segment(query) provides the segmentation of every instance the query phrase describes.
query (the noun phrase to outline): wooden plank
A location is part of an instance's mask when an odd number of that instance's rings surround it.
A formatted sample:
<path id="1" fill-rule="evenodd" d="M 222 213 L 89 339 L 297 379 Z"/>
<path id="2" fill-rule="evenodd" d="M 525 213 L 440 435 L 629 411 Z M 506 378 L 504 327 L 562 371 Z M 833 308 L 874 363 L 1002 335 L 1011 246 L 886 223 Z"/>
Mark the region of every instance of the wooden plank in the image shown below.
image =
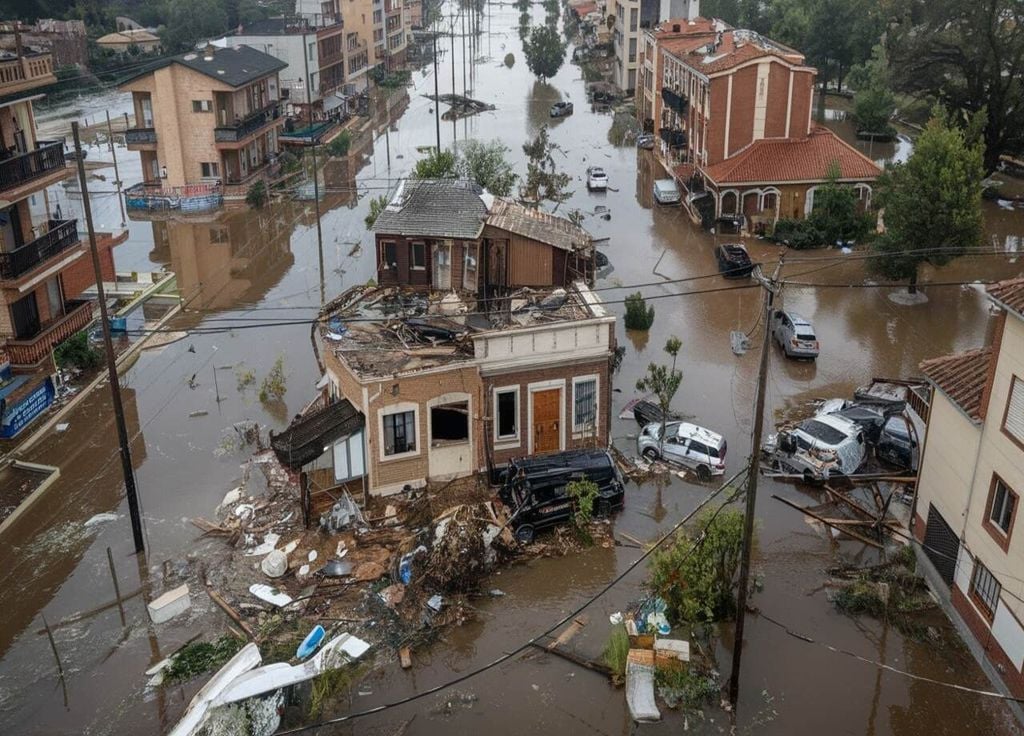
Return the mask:
<path id="1" fill-rule="evenodd" d="M 407 645 L 399 649 L 400 664 L 403 669 L 408 669 L 412 667 L 411 650 Z"/>
<path id="2" fill-rule="evenodd" d="M 204 580 L 209 597 L 244 631 L 251 641 L 257 641 L 256 634 L 247 622 L 243 620 L 236 610 L 213 588 L 209 580 Z"/>
<path id="3" fill-rule="evenodd" d="M 555 655 L 593 671 L 598 672 L 610 677 L 612 673 L 611 669 L 602 663 L 594 660 L 587 659 L 573 652 L 557 647 L 546 646 L 536 642 L 531 645 L 550 654 Z"/>
<path id="4" fill-rule="evenodd" d="M 869 539 L 846 528 L 829 523 L 826 519 L 811 511 L 777 495 L 773 494 L 773 498 L 823 523 L 832 528 L 836 529 L 842 533 L 877 549 L 884 550 L 883 546 L 877 542 Z"/>
<path id="5" fill-rule="evenodd" d="M 833 498 L 847 505 L 873 522 L 877 522 L 878 514 L 869 510 L 861 505 L 845 494 L 839 492 L 827 485 L 823 487 Z"/>
<path id="6" fill-rule="evenodd" d="M 549 651 L 566 644 L 580 632 L 585 627 L 588 622 L 588 617 L 584 614 L 576 618 L 546 647 Z"/>

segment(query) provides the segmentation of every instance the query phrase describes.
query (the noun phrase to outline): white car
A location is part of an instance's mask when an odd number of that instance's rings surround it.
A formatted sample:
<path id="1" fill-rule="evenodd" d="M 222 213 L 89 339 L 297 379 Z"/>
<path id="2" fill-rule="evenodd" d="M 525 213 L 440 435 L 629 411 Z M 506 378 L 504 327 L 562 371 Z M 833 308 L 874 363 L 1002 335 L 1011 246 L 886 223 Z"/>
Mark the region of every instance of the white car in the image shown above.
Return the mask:
<path id="1" fill-rule="evenodd" d="M 653 194 L 655 201 L 659 204 L 678 204 L 681 200 L 681 193 L 674 179 L 658 179 L 653 184 Z"/>
<path id="2" fill-rule="evenodd" d="M 864 461 L 866 450 L 864 431 L 859 425 L 843 417 L 832 414 L 818 414 L 793 428 L 782 431 L 769 437 L 764 450 L 782 470 L 803 474 L 807 480 L 827 479 L 831 473 L 846 475 L 854 474 Z"/>
<path id="3" fill-rule="evenodd" d="M 587 169 L 587 187 L 588 191 L 606 191 L 608 184 L 608 178 L 606 173 L 602 167 L 592 166 Z"/>
<path id="4" fill-rule="evenodd" d="M 646 425 L 637 438 L 637 451 L 643 456 L 651 460 L 663 459 L 694 470 L 701 481 L 708 481 L 712 476 L 724 474 L 725 468 L 725 458 L 727 447 L 725 439 L 719 434 L 691 423 L 678 421 L 666 423 L 664 443 L 660 442 L 661 422 L 652 422 Z"/>

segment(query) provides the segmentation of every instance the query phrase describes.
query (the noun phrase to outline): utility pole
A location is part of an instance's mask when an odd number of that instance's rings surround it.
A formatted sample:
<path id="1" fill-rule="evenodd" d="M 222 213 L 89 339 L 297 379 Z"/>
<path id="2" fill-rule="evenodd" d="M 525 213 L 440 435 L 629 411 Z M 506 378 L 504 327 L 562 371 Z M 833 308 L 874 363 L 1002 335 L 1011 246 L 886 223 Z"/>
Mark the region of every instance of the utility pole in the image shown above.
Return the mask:
<path id="1" fill-rule="evenodd" d="M 466 33 L 466 17 L 465 8 L 463 7 L 460 13 L 461 19 L 462 53 L 462 62 L 463 88 L 464 96 L 468 96 L 467 82 Z"/>
<path id="2" fill-rule="evenodd" d="M 456 18 L 453 11 L 451 18 L 450 32 L 451 54 L 452 92 L 453 98 L 457 95 L 456 85 L 455 62 L 454 56 L 455 52 L 455 41 L 454 30 Z M 453 152 L 455 149 L 457 131 L 454 99 L 453 99 L 452 112 L 453 136 Z"/>
<path id="3" fill-rule="evenodd" d="M 434 87 L 435 94 L 434 97 L 435 104 L 434 108 L 435 116 L 436 138 L 436 149 L 439 154 L 441 149 L 440 130 L 440 116 L 439 107 L 440 103 L 439 94 L 438 65 L 437 38 L 438 31 L 436 19 L 433 37 L 433 45 Z"/>
<path id="4" fill-rule="evenodd" d="M 747 475 L 746 502 L 742 551 L 737 594 L 737 617 L 734 635 L 734 645 L 729 690 L 729 697 L 732 708 L 732 718 L 736 717 L 738 699 L 740 670 L 752 547 L 757 485 L 758 480 L 767 376 L 771 345 L 770 319 L 775 297 L 780 288 L 778 279 L 786 256 L 783 249 L 771 280 L 764 280 L 758 266 L 758 278 L 767 290 L 767 295 L 763 317 L 764 333 L 761 352 L 753 426 L 750 465 Z"/>
<path id="5" fill-rule="evenodd" d="M 133 471 L 128 435 L 122 402 L 118 375 L 111 337 L 100 263 L 92 217 L 78 123 L 72 121 L 72 128 L 80 185 L 83 201 L 83 210 L 86 221 L 93 267 L 100 310 L 100 317 L 113 407 L 119 442 L 123 473 L 136 553 L 144 552 L 144 542 L 138 496 Z"/>
<path id="6" fill-rule="evenodd" d="M 106 114 L 108 133 L 109 148 L 112 154 L 116 183 L 118 191 L 118 200 L 120 208 L 121 218 L 121 227 L 125 226 L 126 220 L 122 190 L 122 183 L 119 174 L 116 151 L 109 111 L 107 109 Z M 127 134 L 127 125 L 126 127 L 126 136 Z"/>
<path id="7" fill-rule="evenodd" d="M 308 49 L 307 34 L 303 32 L 303 51 L 305 74 L 305 82 L 308 126 L 310 138 L 312 161 L 315 211 L 318 248 L 320 287 L 320 301 L 321 309 L 325 304 L 325 275 L 323 243 L 320 206 L 316 149 L 316 139 L 313 134 L 312 101 L 312 95 L 308 62 L 309 54 Z"/>

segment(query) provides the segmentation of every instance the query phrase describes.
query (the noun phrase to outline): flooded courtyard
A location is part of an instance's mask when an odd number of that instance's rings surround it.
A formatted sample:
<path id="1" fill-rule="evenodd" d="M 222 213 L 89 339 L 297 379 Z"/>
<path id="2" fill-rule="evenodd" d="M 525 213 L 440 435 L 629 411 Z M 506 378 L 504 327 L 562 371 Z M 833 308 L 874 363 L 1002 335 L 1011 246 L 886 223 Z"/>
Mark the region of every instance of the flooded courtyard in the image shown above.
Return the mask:
<path id="1" fill-rule="evenodd" d="M 320 376 L 311 343 L 311 323 L 321 306 L 321 276 L 329 299 L 376 276 L 373 241 L 364 224 L 371 198 L 387 192 L 415 165 L 421 147 L 435 144 L 433 67 L 414 71 L 407 99 L 375 105 L 375 136 L 363 168 L 329 184 L 322 202 L 323 270 L 321 275 L 313 202 L 288 201 L 260 211 L 227 210 L 200 222 L 130 220 L 128 240 L 114 251 L 118 271 L 173 270 L 185 309 L 166 329 L 188 333 L 182 339 L 144 352 L 122 378 L 135 473 L 143 510 L 147 552 L 134 556 L 107 389 L 96 390 L 68 419 L 69 428 L 36 444 L 24 459 L 61 467 L 61 478 L 12 530 L 0 552 L 4 615 L 0 621 L 0 732 L 7 734 L 162 734 L 172 726 L 199 683 L 151 691 L 144 671 L 196 634 L 219 634 L 226 619 L 201 590 L 193 590 L 190 613 L 155 628 L 144 605 L 162 590 L 163 569 L 213 553 L 222 541 L 202 538 L 189 519 L 211 515 L 226 491 L 237 486 L 249 450 L 235 443 L 233 425 L 249 419 L 278 432 L 308 403 Z M 616 419 L 651 361 L 661 362 L 666 338 L 678 336 L 683 379 L 674 407 L 690 419 L 728 438 L 727 474 L 738 471 L 749 458 L 758 351 L 737 357 L 730 348 L 729 331 L 755 332 L 764 294 L 753 282 L 727 282 L 718 277 L 712 246 L 731 239 L 699 231 L 679 209 L 655 206 L 651 183 L 664 175 L 649 152 L 608 143 L 612 117 L 589 109 L 579 68 L 567 62 L 553 79 L 540 82 L 526 68 L 512 5 L 488 5 L 464 91 L 462 38 L 438 40 L 440 92 L 450 91 L 454 63 L 457 91 L 494 105 L 495 110 L 440 125 L 442 146 L 472 138 L 503 141 L 519 174 L 526 172 L 521 144 L 549 124 L 559 168 L 574 175 L 573 196 L 558 211 L 577 209 L 611 263 L 595 287 L 613 313 L 622 316 L 625 295 L 640 290 L 657 312 L 650 333 L 628 333 L 619 321 L 617 339 L 627 350 L 612 393 L 613 443 L 627 455 L 635 455 L 636 422 Z M 771 494 L 806 505 L 820 502 L 819 491 L 765 479 L 759 491 L 752 605 L 765 614 L 748 616 L 738 717 L 739 732 L 775 735 L 813 733 L 909 736 L 1019 733 L 1019 726 L 1000 702 L 883 670 L 852 655 L 927 678 L 988 690 L 990 684 L 965 650 L 947 650 L 909 639 L 874 619 L 854 619 L 837 612 L 825 595 L 826 569 L 841 562 L 867 564 L 877 558 L 858 543 L 829 541 Z M 781 304 L 812 320 L 823 349 L 816 363 L 788 361 L 774 349 L 768 379 L 767 422 L 800 410 L 813 399 L 847 395 L 875 376 L 916 376 L 920 360 L 984 344 L 991 320 L 984 293 L 968 284 L 1018 276 L 1024 211 L 986 202 L 986 242 L 979 253 L 921 273 L 928 304 L 900 307 L 887 297 L 896 289 L 874 287 L 861 254 L 831 250 L 787 252 Z M 635 733 L 623 695 L 601 676 L 549 655 L 528 652 L 442 692 L 319 733 L 406 733 Z M 371 709 L 429 689 L 494 660 L 543 631 L 598 592 L 639 557 L 640 549 L 618 546 L 512 566 L 491 579 L 506 595 L 479 601 L 479 616 L 415 655 L 415 667 L 402 671 L 396 662 L 368 674 L 326 717 Z M 615 529 L 641 541 L 655 540 L 704 499 L 713 487 L 674 477 L 627 487 L 625 510 L 613 520 Z M 587 608 L 590 623 L 572 644 L 584 657 L 599 657 L 608 633 L 608 616 L 642 595 L 643 565 Z M 251 372 L 259 383 L 283 355 L 288 389 L 282 402 L 265 403 L 239 377 Z M 120 225 L 116 192 L 93 194 L 98 229 Z M 695 733 L 729 733 L 728 714 L 714 707 L 703 720 L 690 719 L 684 726 Z M 76 102 L 78 117 L 128 108 L 123 95 Z M 587 194 L 583 174 L 594 163 L 608 171 L 609 192 Z M 751 257 L 769 268 L 781 257 L 777 245 L 750 240 Z M 118 149 L 121 178 L 130 185 L 139 178 L 138 156 Z M 730 626 L 722 626 L 717 663 L 727 678 L 731 649 Z M 679 733 L 684 719 L 670 715 L 642 732 Z M 559 99 L 575 102 L 575 115 L 553 121 L 547 111 Z M 65 678 L 59 679 L 42 617 L 52 625 Z M 113 169 L 99 169 L 95 189 L 112 191 Z M 107 548 L 124 602 L 117 607 Z M 84 527 L 98 513 L 116 514 L 116 520 Z M 900 157 L 900 143 L 872 157 Z M 62 200 L 74 211 L 76 186 Z"/>

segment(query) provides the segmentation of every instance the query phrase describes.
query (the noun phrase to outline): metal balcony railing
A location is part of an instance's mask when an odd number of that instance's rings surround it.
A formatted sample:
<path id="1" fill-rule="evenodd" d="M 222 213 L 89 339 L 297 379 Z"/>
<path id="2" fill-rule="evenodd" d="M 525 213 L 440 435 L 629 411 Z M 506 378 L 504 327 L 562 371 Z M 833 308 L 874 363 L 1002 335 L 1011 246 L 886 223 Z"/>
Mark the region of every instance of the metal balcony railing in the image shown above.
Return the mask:
<path id="1" fill-rule="evenodd" d="M 243 118 L 232 125 L 217 126 L 214 131 L 215 142 L 237 142 L 251 135 L 280 116 L 279 104 L 275 101 L 266 107 Z"/>
<path id="2" fill-rule="evenodd" d="M 7 280 L 17 279 L 51 258 L 77 245 L 80 241 L 77 230 L 77 220 L 66 220 L 62 221 L 50 220 L 48 224 L 48 231 L 36 239 L 9 252 L 0 252 L 0 278 Z"/>
<path id="3" fill-rule="evenodd" d="M 0 191 L 19 186 L 54 171 L 65 168 L 66 164 L 63 152 L 63 142 L 48 142 L 40 141 L 34 150 L 0 161 Z"/>
<path id="4" fill-rule="evenodd" d="M 157 136 L 154 128 L 128 128 L 125 133 L 126 145 L 138 144 L 155 144 L 157 141 Z"/>
<path id="5" fill-rule="evenodd" d="M 39 332 L 34 336 L 22 339 L 8 339 L 6 347 L 10 361 L 13 365 L 24 366 L 36 365 L 48 357 L 54 347 L 76 333 L 86 328 L 93 320 L 92 302 L 87 300 L 70 300 L 64 303 L 65 314 L 46 325 L 42 325 Z"/>
<path id="6" fill-rule="evenodd" d="M 688 101 L 686 97 L 681 95 L 668 87 L 663 87 L 661 93 L 663 102 L 666 106 L 680 115 L 685 114 L 688 108 Z"/>

